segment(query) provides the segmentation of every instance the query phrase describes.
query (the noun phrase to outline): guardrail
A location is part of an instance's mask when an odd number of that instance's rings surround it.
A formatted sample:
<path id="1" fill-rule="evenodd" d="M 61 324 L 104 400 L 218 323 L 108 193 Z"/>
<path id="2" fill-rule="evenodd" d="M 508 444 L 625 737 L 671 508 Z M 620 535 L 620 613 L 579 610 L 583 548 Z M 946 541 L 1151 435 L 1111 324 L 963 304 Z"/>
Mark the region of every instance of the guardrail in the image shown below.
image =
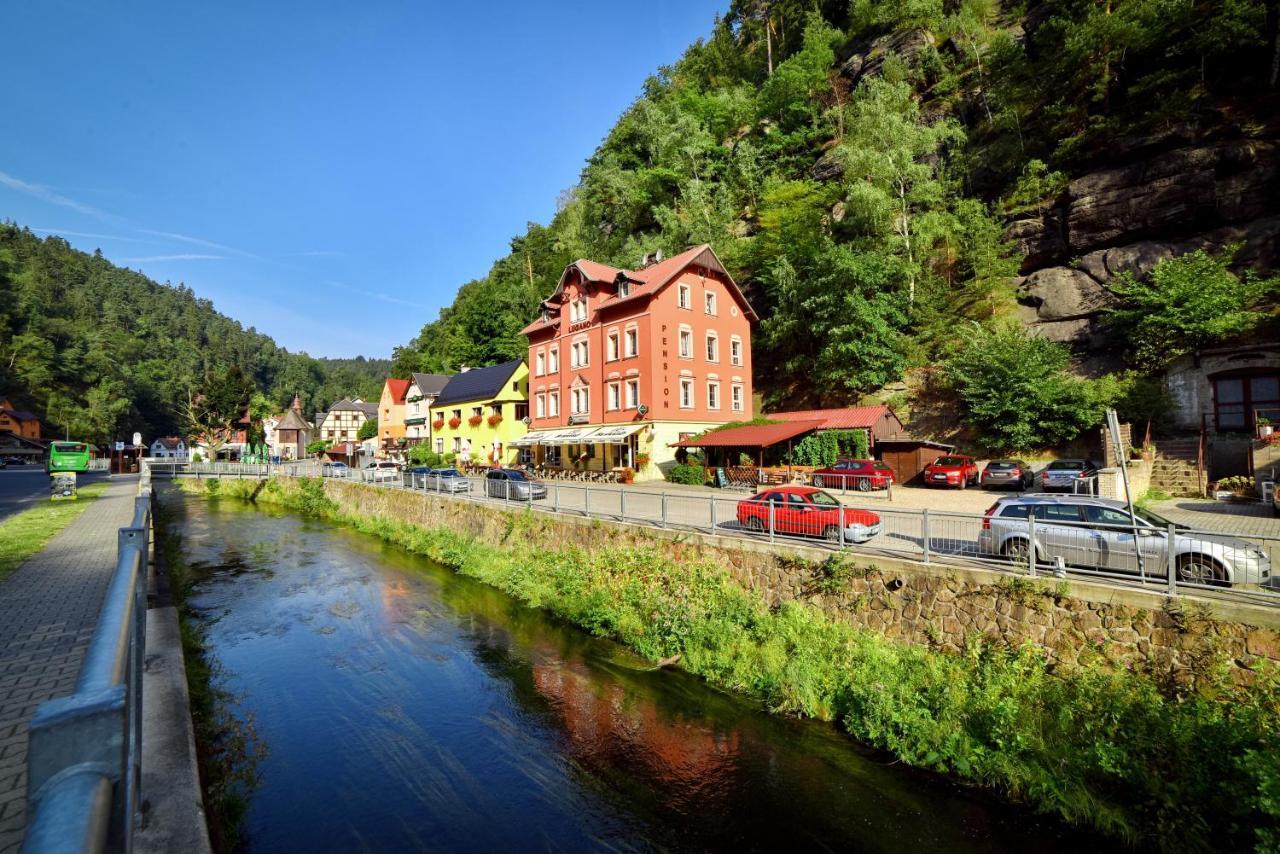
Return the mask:
<path id="1" fill-rule="evenodd" d="M 132 847 L 135 818 L 138 812 L 141 762 L 143 657 L 145 646 L 146 592 L 152 491 L 149 472 L 143 469 L 131 524 L 120 530 L 117 562 L 72 695 L 40 704 L 30 724 L 27 778 L 28 824 L 22 850 L 26 854 L 50 854 L 54 852 L 129 852 Z"/>
<path id="2" fill-rule="evenodd" d="M 283 476 L 327 476 L 379 486 L 430 492 L 454 499 L 529 506 L 536 511 L 594 517 L 629 523 L 807 545 L 899 557 L 924 563 L 975 564 L 1022 575 L 1064 576 L 1155 590 L 1170 594 L 1207 593 L 1280 606 L 1280 586 L 1271 571 L 1263 578 L 1261 566 L 1280 568 L 1280 536 L 1183 528 L 1163 520 L 1147 521 L 1135 535 L 1131 521 L 1118 524 L 1037 517 L 1007 518 L 1001 516 L 895 507 L 860 491 L 839 496 L 839 508 L 875 518 L 852 516 L 843 525 L 836 509 L 792 510 L 786 504 L 754 506 L 747 496 L 654 489 L 642 484 L 627 486 L 544 481 L 538 491 L 483 477 L 443 478 L 405 471 L 395 480 L 383 480 L 369 470 L 329 468 L 312 460 L 290 465 L 272 467 L 272 473 Z M 266 472 L 242 473 L 239 464 L 224 464 L 228 475 L 263 477 Z M 1016 546 L 1020 527 L 1023 543 L 1036 542 L 1034 553 Z M 779 487 L 760 486 L 760 494 Z M 1257 561 L 1250 548 L 1263 555 Z"/>

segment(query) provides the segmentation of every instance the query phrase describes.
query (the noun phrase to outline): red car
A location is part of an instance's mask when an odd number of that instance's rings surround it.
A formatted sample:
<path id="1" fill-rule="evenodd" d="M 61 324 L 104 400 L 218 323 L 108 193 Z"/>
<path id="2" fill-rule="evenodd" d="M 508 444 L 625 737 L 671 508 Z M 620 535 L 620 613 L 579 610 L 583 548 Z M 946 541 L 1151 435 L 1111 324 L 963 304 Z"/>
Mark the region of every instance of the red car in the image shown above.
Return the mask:
<path id="1" fill-rule="evenodd" d="M 855 460 L 841 460 L 832 466 L 815 470 L 812 475 L 812 484 L 817 487 L 827 486 L 864 491 L 886 488 L 895 481 L 894 472 L 888 464 L 878 460 Z"/>
<path id="2" fill-rule="evenodd" d="M 974 458 L 962 455 L 949 455 L 938 458 L 924 469 L 922 477 L 926 486 L 954 486 L 963 489 L 971 485 L 977 485 L 979 481 L 979 470 Z"/>
<path id="3" fill-rule="evenodd" d="M 769 530 L 771 523 L 776 533 L 823 537 L 830 541 L 840 541 L 840 525 L 844 526 L 844 542 L 863 543 L 881 532 L 881 520 L 879 516 L 868 511 L 843 507 L 834 497 L 819 489 L 808 486 L 782 486 L 767 489 L 737 504 L 737 518 L 739 523 L 748 530 L 759 532 Z"/>

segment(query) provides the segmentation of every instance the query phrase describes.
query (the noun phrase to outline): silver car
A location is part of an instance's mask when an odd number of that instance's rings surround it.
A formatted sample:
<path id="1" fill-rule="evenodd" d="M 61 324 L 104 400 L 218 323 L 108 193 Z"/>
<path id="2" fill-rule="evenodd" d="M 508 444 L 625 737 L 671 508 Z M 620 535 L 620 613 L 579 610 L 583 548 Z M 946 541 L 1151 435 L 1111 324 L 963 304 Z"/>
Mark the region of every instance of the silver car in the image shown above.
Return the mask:
<path id="1" fill-rule="evenodd" d="M 531 480 L 521 471 L 513 469 L 492 469 L 485 474 L 486 494 L 492 497 L 512 500 L 527 501 L 546 498 L 547 493 L 546 486 L 540 482 Z"/>
<path id="2" fill-rule="evenodd" d="M 472 482 L 458 470 L 453 468 L 431 470 L 425 475 L 426 490 L 438 492 L 455 493 L 470 492 L 472 488 Z"/>
<path id="3" fill-rule="evenodd" d="M 1090 497 L 1039 494 L 1002 498 L 985 513 L 978 539 L 979 555 L 1000 556 L 1023 564 L 1029 560 L 1029 516 L 1035 516 L 1036 561 L 1049 562 L 1060 556 L 1067 565 L 1108 572 L 1138 573 L 1140 567 L 1148 575 L 1164 576 L 1170 549 L 1168 521 L 1140 507 L 1135 511 L 1136 519 L 1130 516 L 1126 504 L 1117 500 Z M 1203 535 L 1175 525 L 1172 548 L 1178 581 L 1226 586 L 1244 584 L 1271 585 L 1271 565 L 1267 554 L 1251 542 L 1229 536 Z"/>

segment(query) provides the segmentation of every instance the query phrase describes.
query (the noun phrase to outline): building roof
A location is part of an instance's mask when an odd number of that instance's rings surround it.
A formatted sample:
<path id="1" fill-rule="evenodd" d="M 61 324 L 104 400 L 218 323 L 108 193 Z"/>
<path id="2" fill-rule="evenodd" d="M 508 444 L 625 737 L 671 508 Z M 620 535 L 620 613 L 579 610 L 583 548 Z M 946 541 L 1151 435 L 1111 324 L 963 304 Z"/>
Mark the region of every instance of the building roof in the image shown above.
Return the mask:
<path id="1" fill-rule="evenodd" d="M 820 419 L 809 421 L 789 421 L 777 423 L 747 425 L 719 430 L 686 440 L 672 443 L 670 447 L 697 447 L 701 448 L 722 447 L 767 447 L 811 431 L 822 429 L 824 424 Z"/>
<path id="2" fill-rule="evenodd" d="M 311 429 L 311 425 L 306 422 L 297 410 L 291 408 L 280 417 L 276 427 L 277 430 L 307 430 Z"/>
<path id="3" fill-rule="evenodd" d="M 157 443 L 168 449 L 175 449 L 179 444 L 183 444 L 183 439 L 175 436 L 169 437 L 160 437 L 153 441 L 153 445 Z"/>
<path id="4" fill-rule="evenodd" d="M 555 290 L 545 303 L 557 296 L 563 289 L 570 270 L 576 269 L 586 281 L 611 284 L 623 280 L 631 282 L 632 286 L 627 296 L 614 295 L 605 298 L 598 307 L 602 310 L 626 302 L 655 294 L 672 281 L 688 266 L 698 265 L 723 274 L 731 292 L 743 306 L 744 312 L 750 320 L 757 321 L 758 317 L 735 282 L 708 244 L 701 244 L 672 257 L 638 270 L 622 270 L 585 259 L 576 260 L 566 268 Z M 522 334 L 529 334 L 555 325 L 555 319 L 545 323 L 540 317 L 522 329 Z"/>
<path id="5" fill-rule="evenodd" d="M 450 379 L 450 375 L 429 373 L 411 373 L 412 384 L 417 386 L 421 394 L 425 396 L 439 395 Z"/>
<path id="6" fill-rule="evenodd" d="M 512 361 L 488 367 L 472 369 L 452 376 L 439 395 L 433 405 L 437 407 L 450 404 L 497 398 L 519 366 L 524 363 L 524 359 L 517 359 Z"/>
<path id="7" fill-rule="evenodd" d="M 406 394 L 411 382 L 409 379 L 387 378 L 385 381 L 386 388 L 390 390 L 393 404 L 402 404 L 405 402 Z"/>
<path id="8" fill-rule="evenodd" d="M 378 405 L 374 403 L 359 402 L 344 398 L 329 406 L 328 412 L 341 411 L 359 411 L 364 413 L 367 418 L 377 418 Z"/>
<path id="9" fill-rule="evenodd" d="M 879 405 L 830 409 L 806 410 L 786 412 L 768 413 L 763 417 L 776 421 L 819 421 L 823 424 L 820 429 L 842 429 L 871 428 L 886 414 L 890 412 L 887 406 Z"/>
<path id="10" fill-rule="evenodd" d="M 7 398 L 0 398 L 0 411 L 17 421 L 39 421 L 38 417 L 29 411 L 14 409 L 11 401 Z"/>

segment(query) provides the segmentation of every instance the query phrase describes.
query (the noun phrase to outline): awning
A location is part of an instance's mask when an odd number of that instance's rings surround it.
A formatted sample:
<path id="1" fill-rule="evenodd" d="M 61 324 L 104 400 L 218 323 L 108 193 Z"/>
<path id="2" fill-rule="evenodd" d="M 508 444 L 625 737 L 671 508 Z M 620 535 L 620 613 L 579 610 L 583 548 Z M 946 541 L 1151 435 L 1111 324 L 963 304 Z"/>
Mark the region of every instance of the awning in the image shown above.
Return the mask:
<path id="1" fill-rule="evenodd" d="M 644 422 L 606 426 L 597 428 L 586 437 L 583 441 L 594 444 L 625 444 L 631 435 L 643 429 L 648 425 Z"/>
<path id="2" fill-rule="evenodd" d="M 595 428 L 587 427 L 575 427 L 575 428 L 532 431 L 520 438 L 509 443 L 508 447 L 527 447 L 536 445 L 549 446 L 580 443 L 584 441 L 586 436 L 592 433 Z"/>
<path id="3" fill-rule="evenodd" d="M 825 422 L 820 420 L 811 421 L 793 421 L 778 423 L 747 425 L 711 432 L 704 435 L 673 443 L 671 447 L 696 447 L 700 448 L 723 447 L 739 448 L 744 447 L 767 447 L 809 432 L 821 429 Z"/>

